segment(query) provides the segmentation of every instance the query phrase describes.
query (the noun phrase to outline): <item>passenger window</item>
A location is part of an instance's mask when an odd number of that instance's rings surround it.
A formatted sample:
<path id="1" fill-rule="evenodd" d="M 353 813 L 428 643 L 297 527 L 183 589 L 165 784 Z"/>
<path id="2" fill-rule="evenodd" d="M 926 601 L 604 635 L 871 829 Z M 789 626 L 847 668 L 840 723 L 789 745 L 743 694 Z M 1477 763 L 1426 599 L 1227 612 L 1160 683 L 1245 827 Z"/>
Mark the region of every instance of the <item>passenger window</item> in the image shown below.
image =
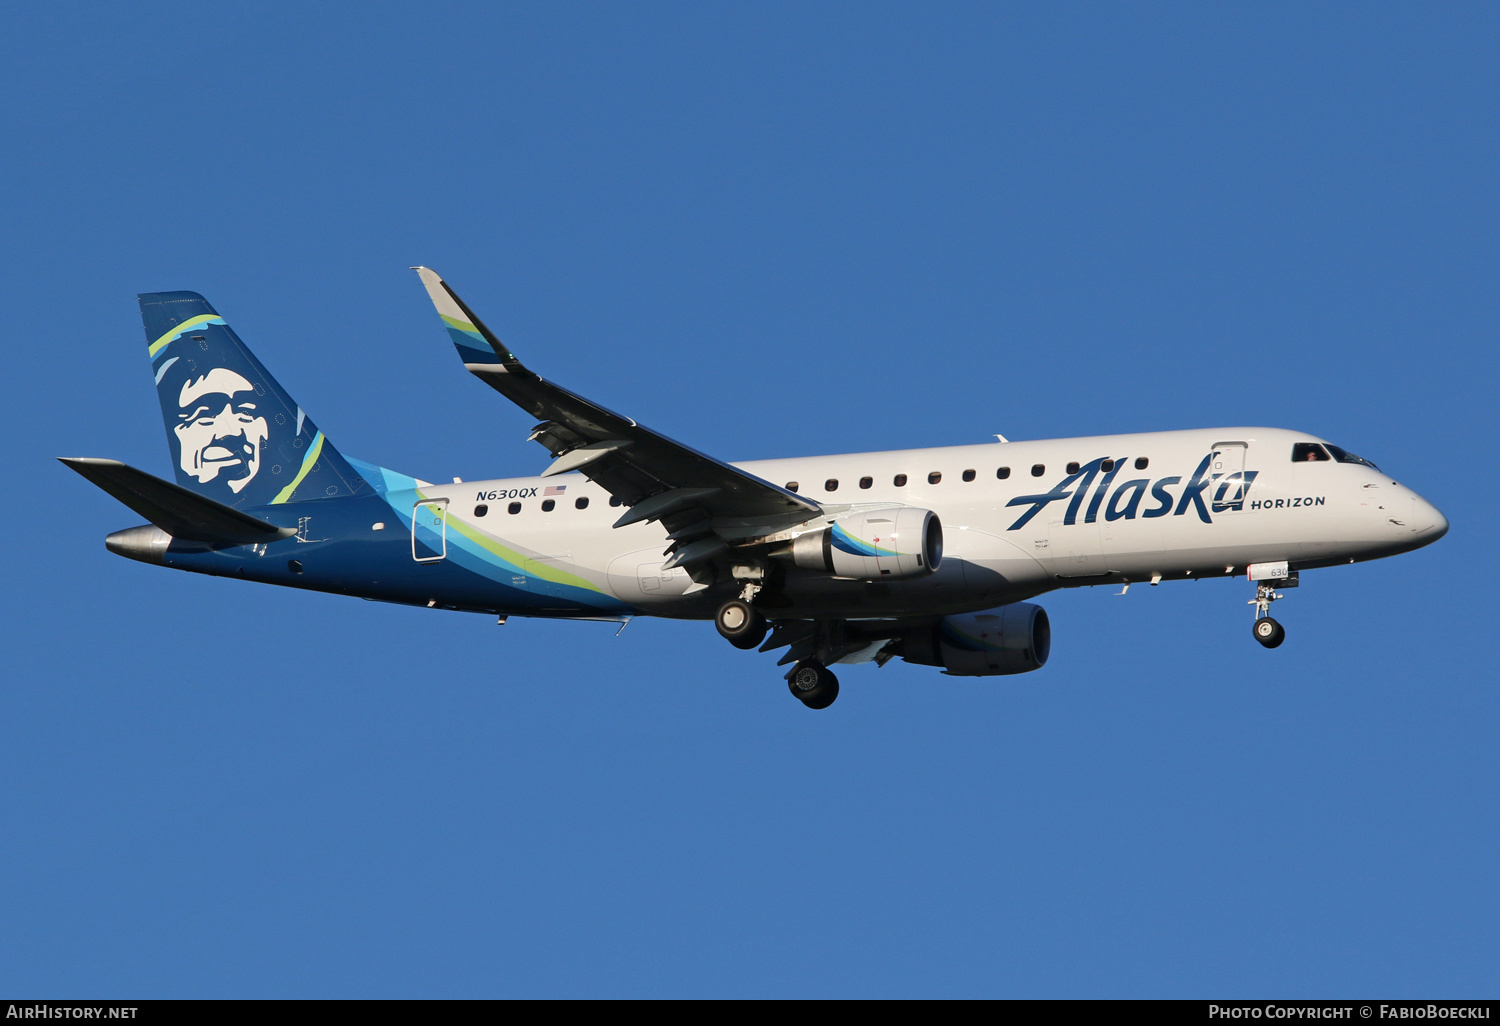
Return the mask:
<path id="1" fill-rule="evenodd" d="M 619 507 L 622 503 L 621 499 L 617 496 L 611 495 L 609 502 L 610 507 Z"/>
<path id="2" fill-rule="evenodd" d="M 942 476 L 941 472 L 932 472 L 927 476 L 928 483 L 934 485 L 940 483 Z"/>
<path id="3" fill-rule="evenodd" d="M 997 469 L 996 474 L 997 479 L 1004 480 L 1009 478 L 1012 469 L 1008 467 L 1001 467 Z"/>
<path id="4" fill-rule="evenodd" d="M 488 512 L 488 506 L 484 504 L 475 506 L 473 514 L 476 518 L 480 518 L 486 516 Z"/>
<path id="5" fill-rule="evenodd" d="M 859 487 L 862 489 L 868 489 L 872 487 L 873 483 L 873 478 L 868 476 L 860 478 L 859 483 Z"/>
<path id="6" fill-rule="evenodd" d="M 1310 462 L 1329 461 L 1330 457 L 1321 445 L 1308 442 L 1294 443 L 1292 454 L 1292 462 Z"/>
<path id="7" fill-rule="evenodd" d="M 1033 477 L 1042 477 L 1045 473 L 1045 465 L 1041 464 L 1035 464 L 1031 469 L 1031 473 Z"/>
<path id="8" fill-rule="evenodd" d="M 1114 470 L 1116 461 L 1112 459 L 1105 459 L 1101 465 L 1101 470 L 1107 473 Z"/>
<path id="9" fill-rule="evenodd" d="M 555 500 L 547 499 L 542 502 L 542 511 L 546 512 L 550 512 L 554 510 L 556 505 Z"/>
<path id="10" fill-rule="evenodd" d="M 975 480 L 976 475 L 976 471 L 972 469 L 966 469 L 962 475 L 962 480 L 965 482 L 971 482 Z"/>
<path id="11" fill-rule="evenodd" d="M 903 474 L 896 474 L 893 480 L 893 485 L 896 487 L 904 487 L 908 481 L 907 475 Z"/>
<path id="12" fill-rule="evenodd" d="M 508 513 L 513 515 L 521 513 L 522 505 L 520 502 L 511 502 L 508 507 Z"/>
<path id="13" fill-rule="evenodd" d="M 832 492 L 837 490 L 839 483 L 837 479 L 829 479 L 825 481 L 825 491 Z"/>
<path id="14" fill-rule="evenodd" d="M 1076 462 L 1071 462 L 1066 465 L 1066 471 L 1069 475 L 1079 473 L 1080 467 L 1080 463 Z"/>
<path id="15" fill-rule="evenodd" d="M 582 510 L 587 508 L 590 501 L 589 497 L 586 496 L 580 497 L 575 500 L 575 508 Z"/>
<path id="16" fill-rule="evenodd" d="M 1145 457 L 1140 457 L 1135 460 L 1134 465 L 1135 469 L 1140 470 L 1146 470 L 1149 464 L 1149 459 Z"/>
<path id="17" fill-rule="evenodd" d="M 786 483 L 785 487 L 788 491 L 797 492 L 800 487 L 800 483 L 797 481 L 790 481 Z"/>

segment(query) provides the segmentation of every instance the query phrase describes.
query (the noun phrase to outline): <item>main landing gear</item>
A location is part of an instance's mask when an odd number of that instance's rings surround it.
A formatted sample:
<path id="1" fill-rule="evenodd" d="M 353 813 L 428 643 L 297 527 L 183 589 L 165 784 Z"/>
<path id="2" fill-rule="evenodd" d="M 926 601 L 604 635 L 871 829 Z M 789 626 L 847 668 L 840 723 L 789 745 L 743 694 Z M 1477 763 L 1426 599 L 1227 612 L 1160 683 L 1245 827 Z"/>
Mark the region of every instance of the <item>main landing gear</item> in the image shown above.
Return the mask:
<path id="1" fill-rule="evenodd" d="M 1284 642 L 1286 635 L 1285 628 L 1268 614 L 1271 603 L 1284 597 L 1275 591 L 1275 584 L 1280 583 L 1289 587 L 1297 585 L 1297 579 L 1294 575 L 1280 582 L 1258 582 L 1256 598 L 1248 602 L 1256 608 L 1255 619 L 1252 627 L 1254 639 L 1267 649 L 1277 648 Z"/>
<path id="2" fill-rule="evenodd" d="M 748 650 L 756 648 L 764 641 L 768 628 L 765 618 L 758 610 L 742 599 L 734 599 L 724 603 L 717 612 L 715 618 L 716 627 L 721 635 L 737 648 Z"/>
<path id="3" fill-rule="evenodd" d="M 798 643 L 807 646 L 803 654 L 818 656 L 797 661 L 786 677 L 791 694 L 810 709 L 820 710 L 829 707 L 837 698 L 839 691 L 838 679 L 821 660 L 834 660 L 847 651 L 840 635 L 836 644 L 830 625 L 824 624 L 823 635 L 829 635 L 817 645 L 812 643 L 813 628 L 809 628 L 806 636 Z M 738 649 L 749 650 L 759 647 L 767 636 L 769 625 L 763 614 L 750 603 L 755 591 L 747 588 L 749 594 L 724 602 L 715 613 L 715 625 L 719 633 Z"/>
<path id="4" fill-rule="evenodd" d="M 827 708 L 835 701 L 839 693 L 839 684 L 836 676 L 822 664 L 814 660 L 805 660 L 796 664 L 787 678 L 791 694 L 811 709 L 819 710 Z"/>

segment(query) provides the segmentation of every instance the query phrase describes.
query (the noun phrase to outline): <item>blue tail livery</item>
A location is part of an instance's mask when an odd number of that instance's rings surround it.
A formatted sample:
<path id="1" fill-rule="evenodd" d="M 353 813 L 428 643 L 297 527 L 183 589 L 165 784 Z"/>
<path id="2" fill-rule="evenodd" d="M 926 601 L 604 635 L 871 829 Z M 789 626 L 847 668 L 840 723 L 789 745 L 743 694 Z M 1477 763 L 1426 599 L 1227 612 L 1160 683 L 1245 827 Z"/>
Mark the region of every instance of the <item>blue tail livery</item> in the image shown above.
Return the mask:
<path id="1" fill-rule="evenodd" d="M 138 297 L 153 372 L 179 485 L 230 507 L 243 508 L 316 498 L 349 497 L 370 490 L 367 484 L 246 347 L 233 330 L 202 296 L 193 292 L 144 293 Z"/>

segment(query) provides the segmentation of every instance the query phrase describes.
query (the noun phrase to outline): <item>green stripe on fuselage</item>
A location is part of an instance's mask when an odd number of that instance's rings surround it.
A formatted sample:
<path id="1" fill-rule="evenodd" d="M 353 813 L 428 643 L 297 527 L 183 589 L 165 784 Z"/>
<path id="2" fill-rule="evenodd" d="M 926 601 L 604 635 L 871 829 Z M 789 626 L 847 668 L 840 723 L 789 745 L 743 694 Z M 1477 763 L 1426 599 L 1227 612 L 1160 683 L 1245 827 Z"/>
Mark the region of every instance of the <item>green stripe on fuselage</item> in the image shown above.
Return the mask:
<path id="1" fill-rule="evenodd" d="M 519 573 L 565 587 L 573 587 L 605 595 L 601 588 L 589 581 L 566 571 L 543 565 L 533 558 L 502 546 L 470 525 L 450 515 L 447 521 L 460 535 L 503 561 Z"/>
<path id="2" fill-rule="evenodd" d="M 499 560 L 512 572 L 539 579 L 559 586 L 576 588 L 602 595 L 608 594 L 599 587 L 586 579 L 565 571 L 541 564 L 534 558 L 503 546 L 471 525 L 459 519 L 450 512 L 446 519 L 447 524 L 465 539 Z M 418 501 L 433 501 L 420 490 L 414 490 Z"/>

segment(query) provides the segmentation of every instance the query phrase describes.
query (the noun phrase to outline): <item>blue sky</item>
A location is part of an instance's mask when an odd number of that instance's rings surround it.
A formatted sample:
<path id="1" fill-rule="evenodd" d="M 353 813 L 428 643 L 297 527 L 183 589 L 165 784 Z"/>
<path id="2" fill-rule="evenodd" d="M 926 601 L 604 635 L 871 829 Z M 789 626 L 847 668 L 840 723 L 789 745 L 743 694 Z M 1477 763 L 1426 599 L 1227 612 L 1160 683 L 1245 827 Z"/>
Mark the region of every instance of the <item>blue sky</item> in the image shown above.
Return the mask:
<path id="1" fill-rule="evenodd" d="M 0 445 L 15 519 L 0 609 L 5 655 L 0 721 L 0 992 L 45 996 L 1493 996 L 1500 911 L 1493 509 L 1496 370 L 1498 10 L 1488 5 L 755 5 L 29 6 L 0 12 L 0 323 L 12 364 L 0 381 Z M 906 664 L 850 669 L 838 705 L 814 715 L 790 699 L 771 658 L 734 651 L 705 623 L 511 624 L 176 574 L 107 555 L 101 536 L 139 519 L 51 459 L 104 455 L 169 474 L 134 294 L 188 288 L 206 295 L 344 452 L 433 480 L 535 473 L 546 461 L 525 417 L 461 371 L 409 265 L 432 265 L 538 371 L 699 448 L 733 459 L 1217 425 L 1266 424 L 1310 430 L 1373 459 L 1443 509 L 1454 528 L 1439 545 L 1388 561 L 1312 573 L 1277 611 L 1290 639 L 1271 653 L 1252 643 L 1244 581 L 1052 594 L 1053 660 L 1032 676 L 962 681 Z"/>

